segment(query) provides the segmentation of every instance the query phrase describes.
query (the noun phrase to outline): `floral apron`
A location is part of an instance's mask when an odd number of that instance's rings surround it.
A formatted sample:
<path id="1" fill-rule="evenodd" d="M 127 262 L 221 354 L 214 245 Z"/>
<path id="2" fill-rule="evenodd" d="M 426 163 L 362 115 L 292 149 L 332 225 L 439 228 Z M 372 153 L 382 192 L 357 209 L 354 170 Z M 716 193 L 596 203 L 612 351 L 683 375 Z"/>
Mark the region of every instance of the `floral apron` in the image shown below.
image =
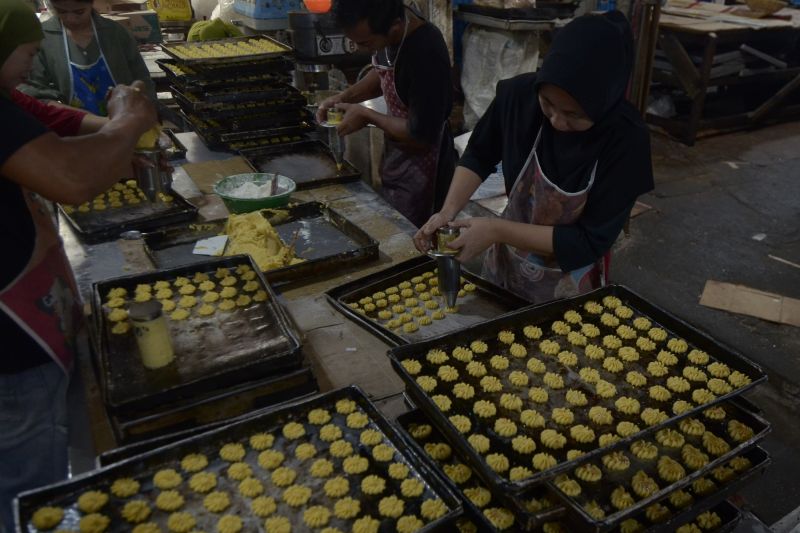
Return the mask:
<path id="1" fill-rule="evenodd" d="M 23 188 L 22 192 L 35 225 L 35 246 L 29 262 L 16 279 L 0 292 L 0 308 L 38 343 L 61 368 L 65 373 L 69 374 L 75 353 L 75 342 L 81 319 L 77 288 L 63 248 L 63 244 L 57 232 L 50 213 L 39 196 Z"/>
<path id="2" fill-rule="evenodd" d="M 420 154 L 410 154 L 402 149 L 397 143 L 386 137 L 383 157 L 381 165 L 381 193 L 386 200 L 417 227 L 421 227 L 432 215 L 434 211 L 435 193 L 442 136 L 447 123 L 443 123 L 437 142 Z M 405 119 L 409 118 L 409 110 L 396 91 L 394 66 L 379 65 L 376 53 L 372 58 L 372 64 L 379 76 L 382 90 L 390 116 Z"/>
<path id="3" fill-rule="evenodd" d="M 605 264 L 603 257 L 595 263 L 567 273 L 562 272 L 553 256 L 544 256 L 515 248 L 504 244 L 496 243 L 489 250 L 484 260 L 483 276 L 495 283 L 521 296 L 536 304 L 577 295 L 601 286 L 605 281 Z M 551 226 L 572 224 L 577 221 L 583 212 L 589 192 L 594 183 L 597 163 L 593 166 L 586 189 L 573 193 L 564 191 L 550 181 L 542 170 L 536 151 L 541 135 L 541 127 L 533 147 L 509 195 L 508 203 L 502 215 L 507 220 L 538 225 Z"/>

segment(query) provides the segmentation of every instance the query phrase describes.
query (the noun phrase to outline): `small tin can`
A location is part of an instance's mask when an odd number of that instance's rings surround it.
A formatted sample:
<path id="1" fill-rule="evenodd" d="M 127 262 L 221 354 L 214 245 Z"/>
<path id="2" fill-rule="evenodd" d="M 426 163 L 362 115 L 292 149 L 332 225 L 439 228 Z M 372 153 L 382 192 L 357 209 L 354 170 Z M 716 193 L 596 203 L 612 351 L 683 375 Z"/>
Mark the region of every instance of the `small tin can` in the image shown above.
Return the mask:
<path id="1" fill-rule="evenodd" d="M 337 125 L 341 123 L 343 119 L 344 114 L 343 110 L 333 107 L 327 110 L 327 123 L 330 125 Z"/>
<path id="2" fill-rule="evenodd" d="M 442 226 L 437 231 L 437 252 L 448 254 L 457 254 L 458 250 L 450 248 L 448 245 L 460 236 L 460 228 L 448 226 Z"/>
<path id="3" fill-rule="evenodd" d="M 132 323 L 134 333 L 144 366 L 149 369 L 157 369 L 167 365 L 173 361 L 175 357 L 165 317 L 163 316 L 161 303 L 157 301 L 130 304 L 129 317 Z"/>

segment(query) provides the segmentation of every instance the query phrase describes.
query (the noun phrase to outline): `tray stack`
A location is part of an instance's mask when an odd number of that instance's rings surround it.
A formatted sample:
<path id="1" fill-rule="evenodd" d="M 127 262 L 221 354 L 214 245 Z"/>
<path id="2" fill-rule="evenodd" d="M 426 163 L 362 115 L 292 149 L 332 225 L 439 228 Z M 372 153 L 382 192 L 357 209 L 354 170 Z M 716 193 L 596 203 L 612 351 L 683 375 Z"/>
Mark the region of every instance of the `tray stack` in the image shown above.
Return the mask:
<path id="1" fill-rule="evenodd" d="M 162 48 L 172 59 L 157 62 L 170 80 L 172 92 L 186 120 L 211 149 L 232 151 L 278 145 L 302 140 L 305 133 L 313 129 L 304 97 L 290 85 L 290 72 L 294 66 L 290 59 L 291 48 L 267 36 L 251 36 L 203 42 L 166 44 Z"/>
<path id="2" fill-rule="evenodd" d="M 541 527 L 551 531 L 678 531 L 717 530 L 734 525 L 738 519 L 724 500 L 750 478 L 763 472 L 771 460 L 759 444 L 771 428 L 740 395 L 767 378 L 761 369 L 747 359 L 623 287 L 609 286 L 582 296 L 515 311 L 485 323 L 422 342 L 391 349 L 391 362 L 406 384 L 407 394 L 420 411 L 397 421 L 437 464 L 431 465 L 448 478 L 478 527 L 487 530 L 529 530 Z M 538 517 L 525 507 L 532 494 L 538 503 L 547 499 L 546 511 L 564 507 L 564 515 Z M 488 506 L 483 490 L 465 490 L 467 482 L 487 490 L 494 505 Z M 458 464 L 443 461 L 452 456 Z"/>
<path id="3" fill-rule="evenodd" d="M 317 388 L 313 373 L 304 366 L 298 334 L 269 284 L 249 256 L 238 255 L 149 273 L 102 281 L 94 284 L 92 300 L 94 344 L 103 395 L 118 442 L 129 443 L 236 416 L 255 409 L 315 392 Z M 175 360 L 161 369 L 149 370 L 142 365 L 136 341 L 126 317 L 130 303 L 155 300 L 161 303 L 175 354 Z"/>
<path id="4" fill-rule="evenodd" d="M 244 532 L 319 531 L 328 526 L 339 531 L 451 531 L 462 512 L 460 501 L 439 477 L 435 476 L 358 387 L 350 387 L 252 416 L 121 461 L 61 483 L 21 494 L 15 502 L 17 533 L 50 530 L 112 531 L 240 531 Z M 88 528 L 99 523 L 106 527 Z"/>

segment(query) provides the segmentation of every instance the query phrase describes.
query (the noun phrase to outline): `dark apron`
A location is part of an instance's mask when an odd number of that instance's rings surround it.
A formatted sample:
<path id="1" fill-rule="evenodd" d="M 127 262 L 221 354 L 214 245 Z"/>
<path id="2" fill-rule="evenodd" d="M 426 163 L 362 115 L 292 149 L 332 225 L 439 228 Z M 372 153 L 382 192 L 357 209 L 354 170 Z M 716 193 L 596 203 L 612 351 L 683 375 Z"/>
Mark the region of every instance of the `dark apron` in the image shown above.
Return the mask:
<path id="1" fill-rule="evenodd" d="M 32 256 L 22 272 L 0 294 L 0 308 L 35 340 L 64 371 L 68 374 L 74 359 L 76 335 L 79 329 L 81 318 L 77 288 L 63 248 L 63 244 L 57 233 L 50 213 L 39 196 L 23 188 L 22 192 L 35 225 L 35 243 Z"/>
<path id="2" fill-rule="evenodd" d="M 488 251 L 483 264 L 483 275 L 493 282 L 535 303 L 570 297 L 587 292 L 602 285 L 605 281 L 605 264 L 602 258 L 595 263 L 567 273 L 562 272 L 553 256 L 544 256 L 499 243 L 493 245 Z M 545 226 L 568 225 L 576 222 L 583 212 L 590 190 L 594 183 L 597 163 L 593 166 L 588 184 L 584 190 L 572 193 L 561 190 L 546 177 L 540 165 L 536 151 L 542 133 L 540 128 L 534 145 L 509 195 L 508 203 L 502 215 L 506 220 Z"/>
<path id="3" fill-rule="evenodd" d="M 410 154 L 402 149 L 399 144 L 385 136 L 384 153 L 380 169 L 382 189 L 381 194 L 391 205 L 419 228 L 434 214 L 439 157 L 443 133 L 447 123 L 443 123 L 437 142 L 421 153 Z M 374 54 L 372 64 L 379 76 L 382 90 L 390 116 L 405 119 L 409 117 L 408 107 L 401 100 L 396 90 L 394 67 L 379 65 Z"/>

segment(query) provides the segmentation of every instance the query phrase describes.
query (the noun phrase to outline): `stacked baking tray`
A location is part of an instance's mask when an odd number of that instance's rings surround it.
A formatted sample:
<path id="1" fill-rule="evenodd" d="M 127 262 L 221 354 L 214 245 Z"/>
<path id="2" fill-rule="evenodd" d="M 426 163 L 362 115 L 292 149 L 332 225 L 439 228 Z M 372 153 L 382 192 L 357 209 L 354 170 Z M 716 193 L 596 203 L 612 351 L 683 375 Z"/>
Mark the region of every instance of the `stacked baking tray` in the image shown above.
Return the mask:
<path id="1" fill-rule="evenodd" d="M 163 48 L 172 58 L 158 62 L 171 82 L 171 90 L 187 121 L 210 148 L 235 151 L 246 147 L 276 145 L 302 140 L 305 133 L 313 129 L 305 100 L 289 83 L 292 63 L 289 59 L 291 48 L 266 36 L 251 36 L 214 41 L 168 44 Z"/>
<path id="2" fill-rule="evenodd" d="M 207 260 L 202 263 L 98 282 L 93 285 L 93 325 L 97 358 L 104 397 L 120 441 L 138 440 L 181 428 L 179 422 L 193 423 L 235 413 L 234 399 L 252 409 L 265 400 L 281 401 L 314 391 L 317 387 L 309 370 L 303 368 L 298 335 L 272 289 L 248 255 Z M 156 300 L 162 304 L 176 359 L 164 368 L 149 371 L 141 363 L 136 341 L 125 316 L 130 302 Z M 192 411 L 202 410 L 206 415 L 190 417 Z"/>
<path id="3" fill-rule="evenodd" d="M 107 525 L 92 531 L 130 531 L 137 524 L 153 524 L 136 529 L 151 531 L 236 531 L 259 532 L 319 530 L 327 526 L 342 531 L 453 531 L 453 523 L 463 512 L 459 501 L 447 485 L 439 479 L 358 388 L 352 387 L 339 390 L 280 409 L 264 412 L 122 461 L 58 484 L 21 494 L 15 503 L 17 533 L 43 531 L 42 522 L 47 515 L 47 529 L 88 530 L 90 523 Z"/>
<path id="4" fill-rule="evenodd" d="M 738 395 L 766 379 L 762 370 L 747 359 L 623 287 L 610 286 L 576 298 L 525 308 L 461 331 L 390 350 L 392 364 L 406 383 L 409 397 L 498 500 L 513 509 L 514 501 L 527 492 L 545 486 L 568 509 L 563 521 L 570 530 L 603 532 L 612 530 L 637 531 L 647 528 L 672 530 L 717 503 L 752 476 L 764 471 L 770 457 L 756 445 L 770 430 L 769 424 L 738 402 Z M 722 517 L 702 516 L 703 524 L 723 523 Z"/>

